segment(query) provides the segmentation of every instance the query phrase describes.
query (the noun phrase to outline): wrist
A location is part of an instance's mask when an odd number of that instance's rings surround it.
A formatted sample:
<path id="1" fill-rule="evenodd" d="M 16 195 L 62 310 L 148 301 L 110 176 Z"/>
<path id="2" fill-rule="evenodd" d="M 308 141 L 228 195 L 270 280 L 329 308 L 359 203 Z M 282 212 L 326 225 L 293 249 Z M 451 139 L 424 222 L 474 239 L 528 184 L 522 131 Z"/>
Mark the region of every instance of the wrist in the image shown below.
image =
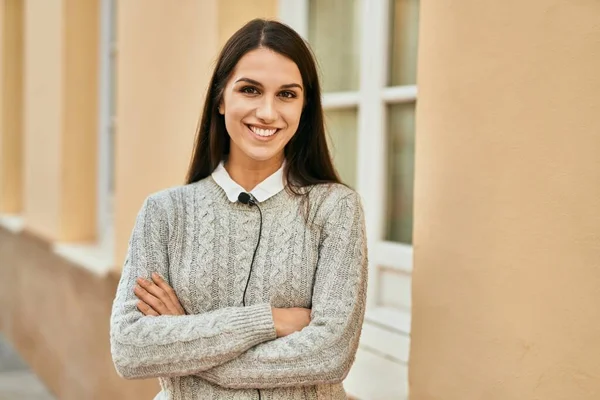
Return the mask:
<path id="1" fill-rule="evenodd" d="M 271 307 L 273 322 L 277 337 L 280 337 L 280 333 L 279 318 L 278 319 L 279 314 L 278 309 L 274 307 Z"/>

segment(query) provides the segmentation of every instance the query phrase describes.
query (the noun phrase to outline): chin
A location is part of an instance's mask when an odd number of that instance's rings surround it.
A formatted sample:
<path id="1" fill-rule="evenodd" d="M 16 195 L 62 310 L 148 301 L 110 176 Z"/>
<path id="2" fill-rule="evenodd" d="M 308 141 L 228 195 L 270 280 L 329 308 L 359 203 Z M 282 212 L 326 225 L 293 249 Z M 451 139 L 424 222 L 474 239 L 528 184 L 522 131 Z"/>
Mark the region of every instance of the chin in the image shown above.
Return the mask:
<path id="1" fill-rule="evenodd" d="M 259 153 L 261 154 L 246 153 L 247 156 L 253 160 L 262 162 L 271 160 L 273 158 L 277 155 L 273 154 L 269 154 Z"/>
<path id="2" fill-rule="evenodd" d="M 267 161 L 272 159 L 275 157 L 279 156 L 282 152 L 274 150 L 262 149 L 245 149 L 247 150 L 242 152 L 249 158 L 256 161 Z"/>

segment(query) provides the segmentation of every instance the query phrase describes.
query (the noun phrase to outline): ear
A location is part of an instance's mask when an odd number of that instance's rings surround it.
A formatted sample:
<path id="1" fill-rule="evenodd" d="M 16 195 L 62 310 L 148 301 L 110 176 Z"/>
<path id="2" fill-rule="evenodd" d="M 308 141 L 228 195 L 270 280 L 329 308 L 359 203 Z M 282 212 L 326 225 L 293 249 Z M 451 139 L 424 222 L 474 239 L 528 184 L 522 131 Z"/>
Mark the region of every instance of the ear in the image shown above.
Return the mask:
<path id="1" fill-rule="evenodd" d="M 224 115 L 225 112 L 223 104 L 221 103 L 218 108 L 218 112 L 222 115 Z"/>

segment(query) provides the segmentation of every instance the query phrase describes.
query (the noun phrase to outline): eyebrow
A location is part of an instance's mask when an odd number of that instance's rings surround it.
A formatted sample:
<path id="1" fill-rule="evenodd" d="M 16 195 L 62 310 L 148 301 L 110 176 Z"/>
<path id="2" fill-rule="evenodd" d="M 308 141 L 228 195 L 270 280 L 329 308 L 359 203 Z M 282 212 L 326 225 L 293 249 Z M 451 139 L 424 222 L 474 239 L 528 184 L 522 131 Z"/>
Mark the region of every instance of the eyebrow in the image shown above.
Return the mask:
<path id="1" fill-rule="evenodd" d="M 235 83 L 241 82 L 245 82 L 258 86 L 263 87 L 263 85 L 259 82 L 249 78 L 243 78 L 245 77 L 238 79 Z M 286 84 L 281 86 L 280 89 L 284 89 L 297 88 L 301 90 L 303 90 L 302 86 L 296 83 L 292 83 L 290 84 Z"/>

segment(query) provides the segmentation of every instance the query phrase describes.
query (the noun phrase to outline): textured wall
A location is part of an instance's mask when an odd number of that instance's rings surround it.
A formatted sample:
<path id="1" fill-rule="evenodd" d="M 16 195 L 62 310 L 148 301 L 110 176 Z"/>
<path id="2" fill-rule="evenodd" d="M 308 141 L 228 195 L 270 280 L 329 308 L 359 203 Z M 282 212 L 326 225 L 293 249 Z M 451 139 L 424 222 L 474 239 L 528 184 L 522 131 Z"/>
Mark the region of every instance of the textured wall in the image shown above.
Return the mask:
<path id="1" fill-rule="evenodd" d="M 3 5 L 0 9 L 0 77 L 0 213 L 16 214 L 22 211 L 23 203 L 22 189 L 23 159 L 22 149 L 23 139 L 23 40 L 23 2 L 18 0 L 4 0 Z"/>
<path id="2" fill-rule="evenodd" d="M 24 215 L 26 219 L 27 229 L 49 240 L 59 239 L 60 221 L 59 215 L 61 196 L 61 142 L 63 126 L 64 99 L 63 61 L 64 43 L 62 33 L 64 23 L 63 0 L 50 2 L 40 1 L 25 1 L 24 58 L 24 120 L 23 124 L 24 142 Z"/>
<path id="3" fill-rule="evenodd" d="M 415 216 L 415 268 L 413 278 L 413 321 L 410 372 L 411 400 L 600 399 L 600 171 L 600 3 L 594 0 L 468 1 L 421 1 Z"/>
<path id="4" fill-rule="evenodd" d="M 61 400 L 106 399 L 115 400 L 152 399 L 159 390 L 156 380 L 128 381 L 121 378 L 116 374 L 110 354 L 109 335 L 109 318 L 118 278 L 114 276 L 100 278 L 77 266 L 71 265 L 52 253 L 47 245 L 38 240 L 27 236 L 11 234 L 0 228 L 0 330 L 49 389 Z"/>

